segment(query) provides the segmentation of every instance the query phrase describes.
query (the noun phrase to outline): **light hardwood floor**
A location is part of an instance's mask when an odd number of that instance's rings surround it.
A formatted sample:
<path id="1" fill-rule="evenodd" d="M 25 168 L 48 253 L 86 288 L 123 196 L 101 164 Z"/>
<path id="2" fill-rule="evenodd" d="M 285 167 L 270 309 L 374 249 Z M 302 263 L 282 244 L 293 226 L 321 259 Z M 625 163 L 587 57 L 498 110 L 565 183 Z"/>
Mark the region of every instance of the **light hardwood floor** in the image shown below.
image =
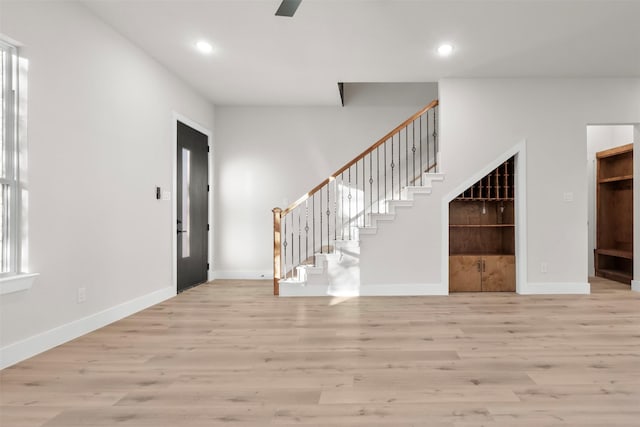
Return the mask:
<path id="1" fill-rule="evenodd" d="M 445 297 L 281 298 L 270 296 L 271 282 L 217 281 L 192 289 L 168 301 L 0 372 L 0 423 L 1 427 L 180 426 L 256 426 L 279 425 L 332 426 L 487 426 L 640 426 L 640 294 L 630 291 L 628 286 L 595 279 L 591 296 L 521 296 L 513 294 L 458 294 Z"/>

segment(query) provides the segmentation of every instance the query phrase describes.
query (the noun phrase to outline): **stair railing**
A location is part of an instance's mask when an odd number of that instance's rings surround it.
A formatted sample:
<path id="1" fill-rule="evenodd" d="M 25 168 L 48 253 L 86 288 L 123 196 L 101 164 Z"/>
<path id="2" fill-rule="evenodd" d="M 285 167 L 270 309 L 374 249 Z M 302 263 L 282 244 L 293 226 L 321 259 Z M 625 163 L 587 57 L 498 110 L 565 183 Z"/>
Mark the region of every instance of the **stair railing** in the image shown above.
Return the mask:
<path id="1" fill-rule="evenodd" d="M 359 228 L 371 225 L 370 214 L 387 214 L 389 201 L 406 199 L 404 187 L 422 185 L 424 172 L 437 172 L 438 137 L 437 112 L 438 100 L 434 100 L 409 118 L 297 200 L 285 209 L 276 208 L 272 209 L 274 225 L 274 295 L 279 295 L 279 283 L 280 279 L 297 277 L 297 266 L 315 264 L 315 253 L 329 253 L 336 250 L 335 241 L 358 239 Z"/>

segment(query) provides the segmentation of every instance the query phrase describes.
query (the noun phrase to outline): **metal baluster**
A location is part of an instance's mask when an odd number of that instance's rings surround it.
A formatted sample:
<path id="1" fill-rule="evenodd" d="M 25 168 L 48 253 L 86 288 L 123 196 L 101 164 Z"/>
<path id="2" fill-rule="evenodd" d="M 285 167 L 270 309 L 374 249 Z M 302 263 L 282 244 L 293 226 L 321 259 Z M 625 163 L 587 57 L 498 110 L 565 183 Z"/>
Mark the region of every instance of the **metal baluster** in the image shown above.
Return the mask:
<path id="1" fill-rule="evenodd" d="M 392 135 L 391 144 L 391 194 L 391 200 L 394 200 L 394 170 L 395 166 L 394 161 L 394 138 Z"/>
<path id="2" fill-rule="evenodd" d="M 438 109 L 434 108 L 433 121 L 434 130 L 433 134 L 434 142 L 434 159 L 437 163 L 438 158 L 437 157 L 438 150 L 437 135 L 438 137 L 437 128 L 437 110 Z M 440 167 L 436 167 L 436 173 L 439 168 Z"/>
<path id="3" fill-rule="evenodd" d="M 296 210 L 298 214 L 298 265 L 302 264 L 301 263 L 301 224 L 300 213 L 300 209 L 296 208 Z"/>
<path id="4" fill-rule="evenodd" d="M 387 173 L 386 175 L 387 167 L 387 148 L 386 143 L 385 141 L 384 148 L 384 188 L 385 208 L 385 214 L 387 211 L 387 202 L 386 204 L 387 198 L 386 200 L 387 194 Z"/>
<path id="5" fill-rule="evenodd" d="M 402 200 L 402 131 L 399 131 L 398 134 L 398 200 Z"/>
<path id="6" fill-rule="evenodd" d="M 344 172 L 342 172 L 341 175 L 341 184 L 340 205 L 340 209 L 341 215 L 340 214 L 341 235 L 341 240 L 344 240 L 344 187 Z"/>
<path id="7" fill-rule="evenodd" d="M 336 177 L 333 181 L 333 241 L 334 239 L 333 246 L 333 251 L 335 254 L 336 250 L 335 241 L 338 240 L 338 180 Z"/>
<path id="8" fill-rule="evenodd" d="M 351 201 L 352 197 L 351 190 L 351 167 L 349 167 L 348 178 L 349 190 L 348 197 L 349 209 L 348 215 L 348 219 L 347 223 L 349 228 L 349 240 L 353 239 L 352 238 L 351 233 Z"/>
<path id="9" fill-rule="evenodd" d="M 320 227 L 320 252 L 322 255 L 323 251 L 323 223 L 322 218 L 323 218 L 322 197 L 322 188 L 320 188 L 319 193 L 319 207 Z"/>
<path id="10" fill-rule="evenodd" d="M 409 186 L 409 181 L 408 176 L 409 178 L 408 171 L 408 158 L 409 160 L 408 151 L 408 126 L 406 126 L 405 129 L 405 186 Z"/>
<path id="11" fill-rule="evenodd" d="M 294 276 L 294 262 L 295 264 L 294 255 L 294 248 L 295 244 L 294 239 L 294 223 L 293 214 L 292 214 L 290 215 L 289 215 L 291 219 L 291 267 L 291 277 L 293 280 Z"/>
<path id="12" fill-rule="evenodd" d="M 359 222 L 358 214 L 359 216 L 358 205 L 358 162 L 356 162 L 355 165 L 355 190 L 356 188 L 355 197 L 355 222 L 356 228 L 358 225 L 358 220 Z"/>
<path id="13" fill-rule="evenodd" d="M 364 227 L 365 226 L 365 222 L 366 206 L 367 208 L 366 201 L 366 182 L 365 177 L 366 163 L 363 157 L 362 161 L 363 165 L 362 166 L 362 175 L 363 173 L 362 179 L 363 191 L 362 212 L 361 216 L 362 220 L 362 226 Z"/>
<path id="14" fill-rule="evenodd" d="M 327 189 L 327 208 L 326 212 L 327 218 L 327 244 L 328 248 L 327 249 L 327 253 L 330 253 L 330 186 L 328 183 L 326 187 Z"/>
<path id="15" fill-rule="evenodd" d="M 315 256 L 316 252 L 316 243 L 315 245 L 316 239 L 316 234 L 315 223 L 316 225 L 315 218 L 315 192 L 312 196 L 312 227 L 313 231 L 312 235 L 313 243 L 312 250 L 314 258 L 314 266 L 316 262 Z"/>
<path id="16" fill-rule="evenodd" d="M 308 217 L 308 198 L 305 202 L 305 260 L 309 260 L 308 251 L 308 234 L 309 230 Z"/>
<path id="17" fill-rule="evenodd" d="M 380 198 L 380 182 L 379 155 L 379 145 L 376 149 L 376 153 L 377 161 L 376 159 L 377 173 L 377 196 L 376 200 L 377 208 L 377 212 L 380 213 L 380 204 L 379 206 Z"/>
<path id="18" fill-rule="evenodd" d="M 283 241 L 284 266 L 283 271 L 285 280 L 287 277 L 287 248 L 288 244 L 287 239 L 287 217 L 285 217 L 284 220 L 284 243 Z"/>
<path id="19" fill-rule="evenodd" d="M 370 199 L 369 203 L 370 207 L 370 214 L 374 213 L 373 212 L 373 202 L 372 189 L 373 185 L 372 170 L 372 154 L 369 154 L 370 177 L 369 179 L 370 189 Z M 370 226 L 372 225 L 371 222 L 371 217 L 370 220 Z"/>
<path id="20" fill-rule="evenodd" d="M 431 163 L 430 154 L 431 150 L 430 145 L 429 121 L 429 111 L 427 111 L 426 117 L 425 122 L 426 120 L 426 132 L 427 152 L 427 170 L 431 171 Z"/>
<path id="21" fill-rule="evenodd" d="M 419 149 L 420 157 L 420 185 L 423 186 L 423 180 L 424 170 L 423 166 L 422 137 L 422 114 L 419 118 L 419 145 L 420 151 Z"/>
<path id="22" fill-rule="evenodd" d="M 415 141 L 415 119 L 412 123 L 412 153 L 413 171 L 412 180 L 416 180 L 416 172 L 415 168 L 416 164 L 415 159 L 416 150 Z"/>

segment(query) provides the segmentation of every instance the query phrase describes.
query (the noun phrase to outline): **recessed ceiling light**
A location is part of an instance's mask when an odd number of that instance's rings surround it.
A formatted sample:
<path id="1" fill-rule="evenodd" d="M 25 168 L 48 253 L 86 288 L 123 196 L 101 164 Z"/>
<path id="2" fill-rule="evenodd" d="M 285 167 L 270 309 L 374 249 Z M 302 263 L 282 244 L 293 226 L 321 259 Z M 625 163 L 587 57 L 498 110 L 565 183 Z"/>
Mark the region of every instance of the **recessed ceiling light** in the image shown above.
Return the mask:
<path id="1" fill-rule="evenodd" d="M 209 43 L 203 40 L 201 40 L 196 43 L 196 46 L 197 50 L 204 54 L 208 54 L 212 53 L 213 49 L 213 46 Z"/>
<path id="2" fill-rule="evenodd" d="M 453 46 L 450 44 L 443 44 L 438 47 L 437 51 L 439 55 L 445 57 L 451 55 L 453 51 Z"/>

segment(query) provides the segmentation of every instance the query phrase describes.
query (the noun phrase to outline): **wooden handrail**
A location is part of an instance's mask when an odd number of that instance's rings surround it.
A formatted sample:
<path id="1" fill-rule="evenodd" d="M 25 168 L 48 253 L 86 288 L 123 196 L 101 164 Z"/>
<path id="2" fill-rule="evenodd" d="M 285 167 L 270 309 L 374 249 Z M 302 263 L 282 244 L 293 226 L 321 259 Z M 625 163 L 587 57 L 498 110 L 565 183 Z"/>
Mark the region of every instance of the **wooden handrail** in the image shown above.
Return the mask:
<path id="1" fill-rule="evenodd" d="M 281 217 L 285 216 L 294 209 L 312 196 L 322 188 L 333 180 L 339 175 L 348 169 L 387 141 L 391 137 L 414 121 L 423 114 L 439 105 L 438 104 L 438 100 L 433 100 L 433 101 L 410 117 L 356 157 L 335 172 L 328 178 L 323 181 L 306 194 L 297 200 L 285 209 L 281 211 Z"/>

